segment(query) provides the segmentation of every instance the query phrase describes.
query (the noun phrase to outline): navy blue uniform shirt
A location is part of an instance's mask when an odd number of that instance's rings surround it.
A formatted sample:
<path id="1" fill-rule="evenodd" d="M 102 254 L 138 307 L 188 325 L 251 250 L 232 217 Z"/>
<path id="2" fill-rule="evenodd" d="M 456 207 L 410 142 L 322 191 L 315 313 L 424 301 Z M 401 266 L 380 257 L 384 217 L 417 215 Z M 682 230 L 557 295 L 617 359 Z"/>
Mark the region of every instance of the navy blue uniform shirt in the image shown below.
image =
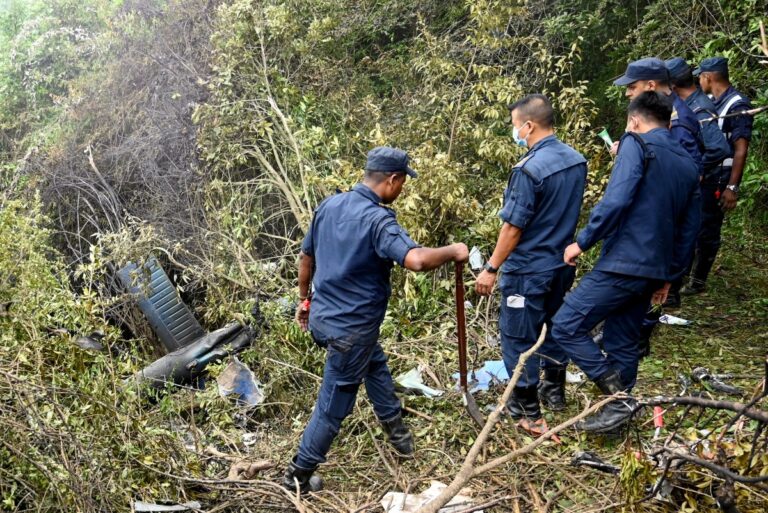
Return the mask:
<path id="1" fill-rule="evenodd" d="M 751 140 L 751 136 L 753 123 L 753 117 L 744 115 L 723 119 L 721 128 L 725 135 L 730 145 L 732 155 L 734 150 L 734 141 L 741 139 Z M 729 114 L 751 109 L 751 104 L 748 98 L 730 86 L 720 97 L 713 100 L 714 105 L 717 109 L 718 114 L 722 115 L 725 108 L 736 94 L 741 98 L 731 105 L 727 112 Z"/>
<path id="2" fill-rule="evenodd" d="M 523 233 L 517 246 L 501 266 L 501 272 L 529 273 L 542 272 L 564 266 L 563 251 L 572 242 L 579 216 L 587 173 L 586 161 L 581 154 L 551 135 L 539 141 L 513 169 L 504 196 L 503 208 L 498 214 L 503 221 L 522 229 Z"/>
<path id="3" fill-rule="evenodd" d="M 390 277 L 393 262 L 403 266 L 407 252 L 418 246 L 397 222 L 395 212 L 380 204 L 381 198 L 365 185 L 359 183 L 350 191 L 327 198 L 318 207 L 302 245 L 302 253 L 314 257 L 315 268 L 313 279 L 314 292 L 310 309 L 309 327 L 316 337 L 326 339 L 344 339 L 354 344 L 374 343 L 378 339 L 379 328 L 384 317 L 391 292 Z"/>
<path id="4" fill-rule="evenodd" d="M 686 102 L 673 92 L 672 94 L 673 102 L 673 111 L 670 126 L 670 130 L 673 136 L 689 154 L 700 169 L 702 165 L 702 155 L 700 147 L 700 126 L 696 116 Z"/>
<path id="5" fill-rule="evenodd" d="M 699 229 L 701 212 L 698 168 L 691 158 L 665 128 L 657 128 L 640 135 L 651 154 L 646 170 L 643 163 L 643 149 L 633 137 L 626 135 L 622 137 L 617 157 L 604 196 L 591 213 L 588 225 L 577 235 L 577 242 L 584 252 L 599 241 L 604 240 L 601 256 L 593 269 L 638 277 L 671 281 L 680 276 L 688 265 Z"/>

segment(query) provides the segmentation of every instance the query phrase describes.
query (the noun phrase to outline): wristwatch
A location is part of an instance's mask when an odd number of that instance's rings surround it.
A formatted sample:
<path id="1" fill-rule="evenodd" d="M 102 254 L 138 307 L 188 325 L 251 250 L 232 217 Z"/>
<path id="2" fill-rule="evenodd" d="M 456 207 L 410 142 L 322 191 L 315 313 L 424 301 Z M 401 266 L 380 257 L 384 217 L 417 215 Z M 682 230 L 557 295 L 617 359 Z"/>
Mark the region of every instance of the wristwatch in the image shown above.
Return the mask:
<path id="1" fill-rule="evenodd" d="M 488 272 L 494 274 L 498 272 L 498 268 L 491 265 L 490 262 L 486 262 L 483 266 L 483 269 Z"/>
<path id="2" fill-rule="evenodd" d="M 727 185 L 726 189 L 730 190 L 736 194 L 740 193 L 739 192 L 739 185 L 731 184 L 732 185 Z"/>

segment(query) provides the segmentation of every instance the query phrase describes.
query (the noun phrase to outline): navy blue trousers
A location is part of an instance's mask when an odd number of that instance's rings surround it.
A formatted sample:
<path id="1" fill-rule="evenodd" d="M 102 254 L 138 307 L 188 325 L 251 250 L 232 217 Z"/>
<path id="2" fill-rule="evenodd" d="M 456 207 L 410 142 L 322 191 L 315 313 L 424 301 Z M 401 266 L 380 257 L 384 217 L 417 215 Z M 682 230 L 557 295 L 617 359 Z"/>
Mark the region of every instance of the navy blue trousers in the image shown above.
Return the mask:
<path id="1" fill-rule="evenodd" d="M 354 345 L 331 340 L 322 342 L 328 344 L 323 377 L 318 397 L 310 420 L 304 432 L 299 446 L 296 464 L 301 468 L 314 469 L 317 465 L 326 461 L 326 456 L 338 432 L 343 421 L 352 411 L 360 384 L 364 382 L 368 396 L 380 421 L 389 421 L 401 412 L 401 404 L 396 396 L 392 377 L 387 365 L 387 359 L 378 341 L 361 345 Z"/>
<path id="2" fill-rule="evenodd" d="M 725 214 L 720 207 L 720 198 L 727 184 L 727 177 L 721 183 L 702 183 L 701 187 L 702 199 L 702 211 L 701 226 L 697 241 L 691 273 L 691 277 L 699 283 L 706 282 L 721 245 L 721 232 Z M 730 168 L 727 168 L 727 175 L 730 176 Z"/>
<path id="3" fill-rule="evenodd" d="M 663 285 L 663 281 L 594 270 L 583 277 L 575 289 L 566 296 L 564 303 L 553 319 L 552 337 L 590 379 L 595 380 L 613 368 L 618 370 L 624 385 L 630 390 L 636 383 L 639 355 L 638 343 L 640 338 L 642 325 L 652 294 Z M 604 355 L 589 333 L 601 320 L 605 320 L 603 340 Z"/>
<path id="4" fill-rule="evenodd" d="M 500 317 L 500 326 L 502 355 L 505 366 L 511 377 L 522 353 L 530 349 L 538 339 L 542 326 L 546 323 L 548 328 L 547 337 L 537 353 L 540 357 L 531 357 L 526 362 L 524 371 L 516 386 L 525 387 L 536 385 L 539 381 L 539 367 L 555 367 L 568 365 L 568 357 L 564 350 L 553 340 L 551 326 L 552 318 L 561 306 L 566 293 L 573 284 L 576 269 L 569 266 L 539 273 L 524 274 L 502 273 L 499 278 L 499 289 L 501 294 Z"/>

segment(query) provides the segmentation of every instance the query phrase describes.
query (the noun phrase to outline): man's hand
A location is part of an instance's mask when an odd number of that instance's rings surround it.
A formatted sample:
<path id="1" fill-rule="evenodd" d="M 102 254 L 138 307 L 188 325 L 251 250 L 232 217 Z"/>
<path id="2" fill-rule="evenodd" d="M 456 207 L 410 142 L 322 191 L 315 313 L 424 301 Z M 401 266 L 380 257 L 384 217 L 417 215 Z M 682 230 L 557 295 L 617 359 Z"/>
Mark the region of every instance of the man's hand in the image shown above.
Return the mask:
<path id="1" fill-rule="evenodd" d="M 651 299 L 651 305 L 662 305 L 666 302 L 671 285 L 670 282 L 666 282 L 663 287 L 654 292 Z"/>
<path id="2" fill-rule="evenodd" d="M 737 205 L 738 195 L 733 191 L 729 189 L 725 189 L 722 194 L 720 200 L 720 205 L 723 212 L 727 212 L 734 209 Z"/>
<path id="3" fill-rule="evenodd" d="M 614 156 L 617 155 L 620 142 L 621 141 L 614 141 L 609 149 L 609 153 Z"/>
<path id="4" fill-rule="evenodd" d="M 469 251 L 467 246 L 463 243 L 456 243 L 451 245 L 454 251 L 454 256 L 453 260 L 457 262 L 466 262 L 469 257 Z"/>
<path id="5" fill-rule="evenodd" d="M 576 260 L 583 252 L 582 250 L 576 242 L 574 242 L 568 246 L 565 250 L 564 255 L 564 262 L 569 265 L 576 266 Z"/>
<path id="6" fill-rule="evenodd" d="M 490 295 L 493 289 L 496 279 L 497 275 L 495 273 L 491 273 L 485 270 L 483 270 L 479 275 L 476 280 L 475 288 L 477 293 L 482 296 Z"/>
<path id="7" fill-rule="evenodd" d="M 310 302 L 307 298 L 307 300 L 300 301 L 299 305 L 297 306 L 295 318 L 297 324 L 298 324 L 302 331 L 307 331 L 308 326 Z"/>

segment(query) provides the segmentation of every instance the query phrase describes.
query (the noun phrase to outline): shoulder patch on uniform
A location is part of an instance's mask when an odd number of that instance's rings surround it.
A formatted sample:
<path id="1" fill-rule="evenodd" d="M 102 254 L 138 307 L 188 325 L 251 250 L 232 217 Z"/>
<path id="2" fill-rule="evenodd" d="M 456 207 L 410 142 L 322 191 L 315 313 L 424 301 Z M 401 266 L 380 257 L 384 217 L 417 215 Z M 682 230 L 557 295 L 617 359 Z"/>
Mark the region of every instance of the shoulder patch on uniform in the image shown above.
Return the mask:
<path id="1" fill-rule="evenodd" d="M 533 156 L 535 154 L 531 153 L 530 153 L 514 165 L 513 168 L 520 168 L 524 166 Z"/>
<path id="2" fill-rule="evenodd" d="M 676 109 L 673 109 L 671 116 L 671 120 L 679 119 L 678 118 L 678 113 Z"/>

